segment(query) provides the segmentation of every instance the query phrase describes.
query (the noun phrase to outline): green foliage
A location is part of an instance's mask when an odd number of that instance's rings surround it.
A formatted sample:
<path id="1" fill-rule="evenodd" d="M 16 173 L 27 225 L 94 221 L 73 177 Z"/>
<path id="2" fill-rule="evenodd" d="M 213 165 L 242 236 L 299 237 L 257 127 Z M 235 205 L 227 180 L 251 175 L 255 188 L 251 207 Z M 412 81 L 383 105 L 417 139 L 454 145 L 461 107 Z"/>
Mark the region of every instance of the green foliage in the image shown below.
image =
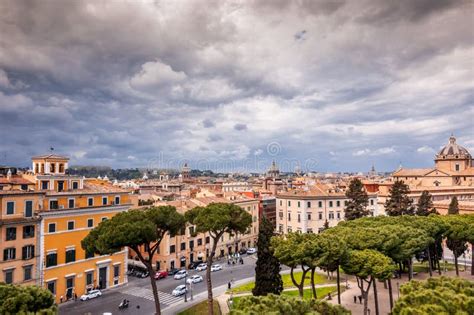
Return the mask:
<path id="1" fill-rule="evenodd" d="M 24 314 L 28 313 L 43 314 L 57 314 L 57 307 L 56 307 L 53 294 L 48 290 L 35 286 L 23 286 L 0 283 L 0 314 Z"/>
<path id="2" fill-rule="evenodd" d="M 280 272 L 280 263 L 273 254 L 273 252 L 270 246 L 270 240 L 274 233 L 274 229 L 272 223 L 263 215 L 259 225 L 259 234 L 257 244 L 258 250 L 257 255 L 258 259 L 256 263 L 255 272 L 255 286 L 252 291 L 253 295 L 257 296 L 262 295 L 266 295 L 270 293 L 279 295 L 283 289 L 283 284 Z"/>
<path id="3" fill-rule="evenodd" d="M 232 309 L 230 313 L 232 315 L 241 315 L 245 314 L 252 315 L 265 315 L 269 314 L 274 315 L 280 314 L 291 315 L 305 315 L 309 314 L 316 315 L 322 314 L 327 315 L 341 315 L 350 314 L 350 312 L 341 306 L 336 305 L 332 305 L 324 301 L 308 300 L 302 300 L 298 298 L 283 295 L 281 296 L 270 294 L 269 295 L 256 297 L 252 296 L 244 297 L 240 299 L 236 309 Z"/>
<path id="4" fill-rule="evenodd" d="M 412 204 L 412 200 L 407 196 L 410 192 L 409 187 L 402 181 L 397 180 L 390 189 L 390 193 L 389 197 L 386 201 L 385 205 L 385 209 L 386 213 L 390 216 L 413 215 L 414 213 L 414 208 Z"/>
<path id="5" fill-rule="evenodd" d="M 347 259 L 348 249 L 347 242 L 342 238 L 335 233 L 329 233 L 327 232 L 320 234 L 317 240 L 317 246 L 314 248 L 318 248 L 319 252 L 317 256 L 317 266 L 325 270 L 334 271 L 340 266 L 343 261 Z"/>
<path id="6" fill-rule="evenodd" d="M 451 201 L 448 208 L 448 214 L 452 215 L 455 214 L 459 214 L 459 208 L 458 201 L 456 196 L 454 196 L 451 200 Z"/>
<path id="7" fill-rule="evenodd" d="M 366 216 L 370 214 L 369 210 L 367 209 L 368 201 L 368 196 L 361 181 L 357 178 L 354 178 L 350 183 L 349 188 L 346 192 L 346 196 L 349 200 L 347 205 L 344 210 L 345 212 L 345 220 L 352 220 Z"/>
<path id="8" fill-rule="evenodd" d="M 374 250 L 367 249 L 365 250 L 354 250 L 350 251 L 348 258 L 344 263 L 342 267 L 347 273 L 355 276 L 361 279 L 367 279 L 370 277 L 382 280 L 389 279 L 392 275 L 394 270 L 394 266 L 390 258 Z"/>
<path id="9" fill-rule="evenodd" d="M 425 281 L 411 281 L 401 287 L 401 291 L 402 295 L 395 305 L 393 312 L 394 315 L 418 315 L 441 314 L 450 314 L 454 315 L 469 314 L 474 314 L 474 282 L 457 278 L 439 277 L 441 278 L 431 278 Z"/>
<path id="10" fill-rule="evenodd" d="M 428 216 L 429 214 L 436 213 L 436 209 L 432 207 L 434 206 L 433 205 L 431 193 L 430 195 L 428 191 L 423 191 L 418 201 L 416 214 L 419 216 Z"/>

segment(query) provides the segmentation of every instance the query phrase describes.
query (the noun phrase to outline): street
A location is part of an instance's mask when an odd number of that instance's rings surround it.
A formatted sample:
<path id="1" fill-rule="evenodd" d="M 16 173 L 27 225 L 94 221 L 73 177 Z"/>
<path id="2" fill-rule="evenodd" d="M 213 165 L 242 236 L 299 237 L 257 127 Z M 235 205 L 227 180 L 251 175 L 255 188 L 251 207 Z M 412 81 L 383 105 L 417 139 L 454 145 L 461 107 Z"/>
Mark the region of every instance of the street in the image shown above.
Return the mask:
<path id="1" fill-rule="evenodd" d="M 154 306 L 152 290 L 149 278 L 144 279 L 128 276 L 128 285 L 103 291 L 103 295 L 98 298 L 83 302 L 78 300 L 62 304 L 59 309 L 59 314 L 81 314 L 96 315 L 108 312 L 115 314 L 153 314 L 155 310 Z M 217 261 L 223 268 L 223 270 L 212 273 L 212 279 L 213 287 L 226 286 L 230 280 L 239 281 L 237 280 L 253 277 L 256 259 L 256 255 L 245 256 L 243 265 L 236 264 L 228 266 L 226 260 Z M 171 275 L 165 279 L 161 279 L 156 281 L 158 287 L 159 295 L 162 311 L 184 303 L 184 295 L 176 298 L 170 294 L 177 286 L 184 283 L 184 279 L 175 281 Z M 192 295 L 194 296 L 207 291 L 205 277 L 206 271 L 197 272 L 193 270 L 188 270 L 189 276 L 196 274 L 203 275 L 204 281 L 193 285 Z M 124 298 L 130 301 L 129 309 L 119 310 L 117 307 Z M 191 299 L 190 292 L 188 292 L 187 300 Z M 203 293 L 199 297 L 203 299 Z"/>

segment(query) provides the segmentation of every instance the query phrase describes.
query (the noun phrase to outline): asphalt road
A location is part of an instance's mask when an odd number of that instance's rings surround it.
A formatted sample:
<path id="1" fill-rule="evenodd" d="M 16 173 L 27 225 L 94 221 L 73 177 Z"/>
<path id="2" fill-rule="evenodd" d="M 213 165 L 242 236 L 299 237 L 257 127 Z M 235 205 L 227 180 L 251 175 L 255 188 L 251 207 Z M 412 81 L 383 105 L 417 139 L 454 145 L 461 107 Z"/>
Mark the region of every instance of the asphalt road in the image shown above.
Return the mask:
<path id="1" fill-rule="evenodd" d="M 154 306 L 152 290 L 149 278 L 141 279 L 133 277 L 128 277 L 129 283 L 123 286 L 103 291 L 102 297 L 87 301 L 73 301 L 62 304 L 59 309 L 59 314 L 97 315 L 109 312 L 113 314 L 154 314 Z M 214 288 L 221 286 L 227 286 L 228 282 L 232 280 L 236 281 L 247 278 L 254 277 L 255 271 L 254 272 L 256 255 L 244 257 L 244 265 L 232 265 L 228 266 L 224 260 L 218 263 L 222 264 L 223 270 L 212 273 L 212 280 Z M 168 309 L 177 309 L 184 305 L 184 296 L 178 297 L 174 297 L 170 294 L 177 286 L 184 283 L 184 279 L 180 280 L 174 280 L 171 276 L 165 279 L 161 279 L 156 282 L 158 287 L 159 294 L 162 311 Z M 206 287 L 205 278 L 206 271 L 197 272 L 192 270 L 187 272 L 191 275 L 198 274 L 203 276 L 204 281 L 193 285 L 193 296 L 199 295 L 199 298 L 203 298 L 203 293 L 207 291 Z M 128 299 L 130 303 L 129 309 L 119 310 L 118 306 L 123 299 Z M 190 300 L 190 295 L 188 291 L 188 300 Z"/>

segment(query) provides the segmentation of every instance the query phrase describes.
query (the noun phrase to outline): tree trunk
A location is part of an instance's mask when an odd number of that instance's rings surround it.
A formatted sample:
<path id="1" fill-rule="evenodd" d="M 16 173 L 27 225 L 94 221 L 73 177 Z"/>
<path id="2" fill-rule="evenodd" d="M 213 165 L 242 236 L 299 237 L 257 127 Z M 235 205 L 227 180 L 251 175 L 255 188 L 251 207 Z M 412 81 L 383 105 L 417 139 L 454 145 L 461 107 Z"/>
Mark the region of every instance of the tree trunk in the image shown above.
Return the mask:
<path id="1" fill-rule="evenodd" d="M 437 264 L 438 274 L 441 275 L 442 275 L 442 273 L 440 263 L 440 257 L 438 255 L 438 242 L 435 241 L 434 248 L 434 252 L 436 257 L 436 261 L 435 263 Z"/>
<path id="2" fill-rule="evenodd" d="M 379 315 L 379 311 L 378 298 L 377 289 L 376 285 L 377 279 L 374 278 L 372 279 L 373 283 L 374 296 L 375 310 L 375 315 Z"/>
<path id="3" fill-rule="evenodd" d="M 389 278 L 388 281 L 389 298 L 390 308 L 390 313 L 393 308 L 393 294 L 392 287 L 391 278 Z"/>
<path id="4" fill-rule="evenodd" d="M 317 299 L 317 294 L 314 281 L 315 268 L 311 268 L 311 284 L 313 296 L 314 299 Z M 304 287 L 304 283 L 303 281 L 303 285 Z"/>
<path id="5" fill-rule="evenodd" d="M 474 242 L 471 242 L 471 275 L 473 275 L 474 277 Z"/>
<path id="6" fill-rule="evenodd" d="M 310 269 L 309 268 L 305 270 L 302 264 L 302 276 L 299 286 L 298 284 L 298 289 L 300 297 L 303 299 L 304 293 L 304 288 L 305 278 L 307 273 Z"/>
<path id="7" fill-rule="evenodd" d="M 399 262 L 399 274 L 398 276 L 401 280 L 402 274 L 402 264 L 403 263 Z"/>
<path id="8" fill-rule="evenodd" d="M 340 306 L 341 302 L 341 298 L 340 281 L 340 277 L 339 264 L 337 267 L 337 272 L 336 270 L 337 274 L 336 273 L 337 277 L 337 283 L 338 299 L 338 303 Z"/>
<path id="9" fill-rule="evenodd" d="M 429 246 L 427 252 L 428 258 L 429 274 L 431 278 L 432 276 L 432 263 L 431 258 L 430 249 Z"/>
<path id="10" fill-rule="evenodd" d="M 154 298 L 156 315 L 160 315 L 161 313 L 161 307 L 160 305 L 158 292 L 155 278 L 154 277 L 154 271 L 152 266 L 150 261 L 150 263 L 145 263 L 145 267 L 146 266 L 149 273 L 150 283 L 151 281 L 152 290 Z"/>
<path id="11" fill-rule="evenodd" d="M 453 251 L 455 266 L 456 272 L 456 276 L 459 277 L 459 271 L 458 262 L 458 258 L 455 252 L 456 251 Z"/>
<path id="12" fill-rule="evenodd" d="M 411 257 L 408 261 L 409 275 L 409 280 L 412 280 L 413 278 L 413 262 Z"/>
<path id="13" fill-rule="evenodd" d="M 220 235 L 219 235 L 215 237 L 217 238 L 213 238 L 213 244 L 212 249 L 210 254 L 207 258 L 206 280 L 207 284 L 208 298 L 208 313 L 209 315 L 213 315 L 214 314 L 213 305 L 213 296 L 212 287 L 211 272 L 211 268 L 214 255 L 215 257 L 215 252 Z"/>

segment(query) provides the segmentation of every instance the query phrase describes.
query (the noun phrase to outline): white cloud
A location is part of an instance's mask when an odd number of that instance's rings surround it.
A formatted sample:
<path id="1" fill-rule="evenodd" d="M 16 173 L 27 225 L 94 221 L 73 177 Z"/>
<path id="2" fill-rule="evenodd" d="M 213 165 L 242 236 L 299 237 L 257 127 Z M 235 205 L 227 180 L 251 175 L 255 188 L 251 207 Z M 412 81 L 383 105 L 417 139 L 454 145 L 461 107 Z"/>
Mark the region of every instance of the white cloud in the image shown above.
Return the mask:
<path id="1" fill-rule="evenodd" d="M 141 66 L 141 70 L 130 79 L 130 83 L 132 87 L 139 89 L 149 90 L 159 88 L 165 85 L 170 85 L 182 81 L 186 78 L 186 74 L 181 71 L 174 71 L 170 66 L 159 61 L 149 62 L 145 63 Z"/>
<path id="2" fill-rule="evenodd" d="M 352 155 L 355 156 L 373 156 L 388 155 L 396 152 L 394 148 L 395 147 L 384 147 L 376 149 L 375 150 L 367 148 L 355 151 Z"/>
<path id="3" fill-rule="evenodd" d="M 435 150 L 429 146 L 425 146 L 427 145 L 423 146 L 422 146 L 418 148 L 417 147 L 417 152 L 420 153 L 425 154 L 429 153 L 430 154 L 435 153 Z"/>

